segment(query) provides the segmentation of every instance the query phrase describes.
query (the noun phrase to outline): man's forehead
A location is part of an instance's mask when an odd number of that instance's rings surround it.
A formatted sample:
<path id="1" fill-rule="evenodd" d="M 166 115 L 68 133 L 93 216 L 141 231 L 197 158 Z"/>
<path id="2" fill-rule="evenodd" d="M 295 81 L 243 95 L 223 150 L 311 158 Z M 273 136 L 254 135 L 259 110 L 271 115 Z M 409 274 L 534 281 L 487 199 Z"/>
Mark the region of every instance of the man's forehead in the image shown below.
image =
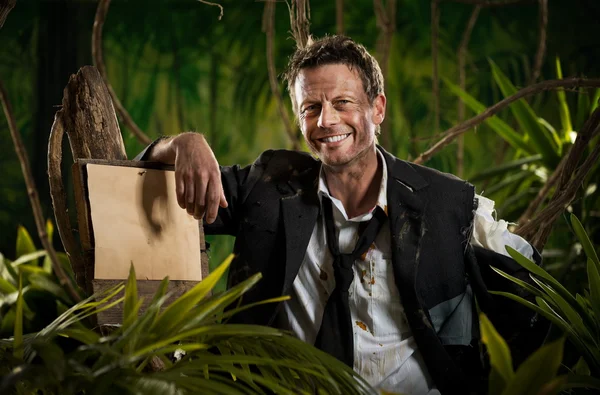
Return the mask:
<path id="1" fill-rule="evenodd" d="M 346 64 L 335 64 L 333 65 L 325 65 L 302 69 L 299 73 L 295 83 L 295 88 L 310 93 L 316 90 L 329 89 L 351 89 L 362 88 L 362 82 L 359 75 L 355 70 L 351 70 Z"/>

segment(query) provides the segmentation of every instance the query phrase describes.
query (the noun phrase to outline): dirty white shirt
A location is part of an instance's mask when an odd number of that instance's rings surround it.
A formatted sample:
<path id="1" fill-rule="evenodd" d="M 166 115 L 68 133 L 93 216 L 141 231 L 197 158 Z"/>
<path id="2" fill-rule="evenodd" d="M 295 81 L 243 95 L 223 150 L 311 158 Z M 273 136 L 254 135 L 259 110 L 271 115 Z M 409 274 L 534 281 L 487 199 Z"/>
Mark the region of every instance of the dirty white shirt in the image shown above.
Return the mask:
<path id="1" fill-rule="evenodd" d="M 390 226 L 384 226 L 366 255 L 355 261 L 353 282 L 349 290 L 349 302 L 354 334 L 354 370 L 375 388 L 408 395 L 434 395 L 438 394 L 417 347 L 406 319 L 395 282 L 391 260 Z M 320 217 L 313 230 L 303 262 L 291 290 L 291 299 L 285 304 L 280 324 L 308 343 L 314 344 L 321 323 L 325 305 L 335 286 L 332 257 L 327 246 L 324 220 Z M 505 221 L 493 219 L 494 202 L 478 195 L 479 204 L 475 214 L 471 244 L 484 247 L 506 255 L 505 245 L 509 245 L 530 258 L 533 253 L 531 246 L 520 237 L 509 232 Z M 333 203 L 334 222 L 338 231 L 340 253 L 351 253 L 355 246 L 359 222 L 368 221 L 373 215 L 369 213 L 349 219 L 341 202 L 330 195 L 322 171 L 319 183 L 319 197 L 328 196 Z M 383 155 L 379 152 L 383 173 L 377 205 L 387 213 L 387 169 Z"/>

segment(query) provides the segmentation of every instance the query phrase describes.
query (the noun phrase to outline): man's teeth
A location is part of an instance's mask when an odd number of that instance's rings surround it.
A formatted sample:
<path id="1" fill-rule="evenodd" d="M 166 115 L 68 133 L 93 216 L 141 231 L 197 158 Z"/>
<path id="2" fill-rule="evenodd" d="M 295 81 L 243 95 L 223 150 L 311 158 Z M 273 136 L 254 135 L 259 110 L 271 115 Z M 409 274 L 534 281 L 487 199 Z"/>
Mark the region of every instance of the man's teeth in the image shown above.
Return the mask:
<path id="1" fill-rule="evenodd" d="M 327 143 L 336 142 L 337 142 L 342 140 L 348 137 L 350 135 L 348 134 L 343 134 L 345 135 L 340 135 L 329 137 L 324 138 L 321 140 Z"/>

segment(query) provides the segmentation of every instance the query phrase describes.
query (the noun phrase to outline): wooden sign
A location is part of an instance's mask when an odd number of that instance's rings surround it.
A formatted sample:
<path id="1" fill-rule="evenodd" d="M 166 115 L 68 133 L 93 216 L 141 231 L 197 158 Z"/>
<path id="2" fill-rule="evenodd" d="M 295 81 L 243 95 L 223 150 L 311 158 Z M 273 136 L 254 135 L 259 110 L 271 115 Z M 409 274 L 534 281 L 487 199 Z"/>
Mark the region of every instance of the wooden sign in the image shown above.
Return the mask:
<path id="1" fill-rule="evenodd" d="M 140 296 L 147 294 L 144 299 L 149 302 L 163 277 L 170 277 L 169 290 L 173 291 L 173 298 L 178 297 L 208 274 L 208 263 L 202 229 L 198 221 L 181 209 L 176 201 L 174 172 L 172 168 L 154 163 L 123 161 L 82 160 L 74 163 L 75 188 L 82 245 L 87 252 L 88 259 L 94 259 L 92 286 L 94 293 L 127 279 L 131 263 L 135 268 Z M 122 305 L 99 316 L 99 324 L 116 324 L 122 321 Z"/>

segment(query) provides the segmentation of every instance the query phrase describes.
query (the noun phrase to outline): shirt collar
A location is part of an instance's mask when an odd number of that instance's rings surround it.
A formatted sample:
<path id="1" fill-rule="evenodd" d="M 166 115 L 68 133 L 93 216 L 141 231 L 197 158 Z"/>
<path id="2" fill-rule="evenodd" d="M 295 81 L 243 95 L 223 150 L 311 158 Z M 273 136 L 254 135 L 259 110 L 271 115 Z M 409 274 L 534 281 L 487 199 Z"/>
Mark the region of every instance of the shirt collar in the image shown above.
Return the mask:
<path id="1" fill-rule="evenodd" d="M 327 196 L 342 215 L 346 221 L 358 222 L 369 221 L 372 217 L 372 213 L 375 208 L 374 206 L 368 213 L 353 218 L 349 218 L 341 201 L 332 196 L 329 192 L 326 181 L 323 166 L 322 166 L 319 174 L 318 193 L 320 201 L 322 200 L 322 196 Z M 384 156 L 378 148 L 377 153 L 380 159 L 380 163 L 382 164 L 382 176 L 378 199 L 376 206 L 382 207 L 387 216 L 387 186 L 388 174 L 387 165 Z"/>

